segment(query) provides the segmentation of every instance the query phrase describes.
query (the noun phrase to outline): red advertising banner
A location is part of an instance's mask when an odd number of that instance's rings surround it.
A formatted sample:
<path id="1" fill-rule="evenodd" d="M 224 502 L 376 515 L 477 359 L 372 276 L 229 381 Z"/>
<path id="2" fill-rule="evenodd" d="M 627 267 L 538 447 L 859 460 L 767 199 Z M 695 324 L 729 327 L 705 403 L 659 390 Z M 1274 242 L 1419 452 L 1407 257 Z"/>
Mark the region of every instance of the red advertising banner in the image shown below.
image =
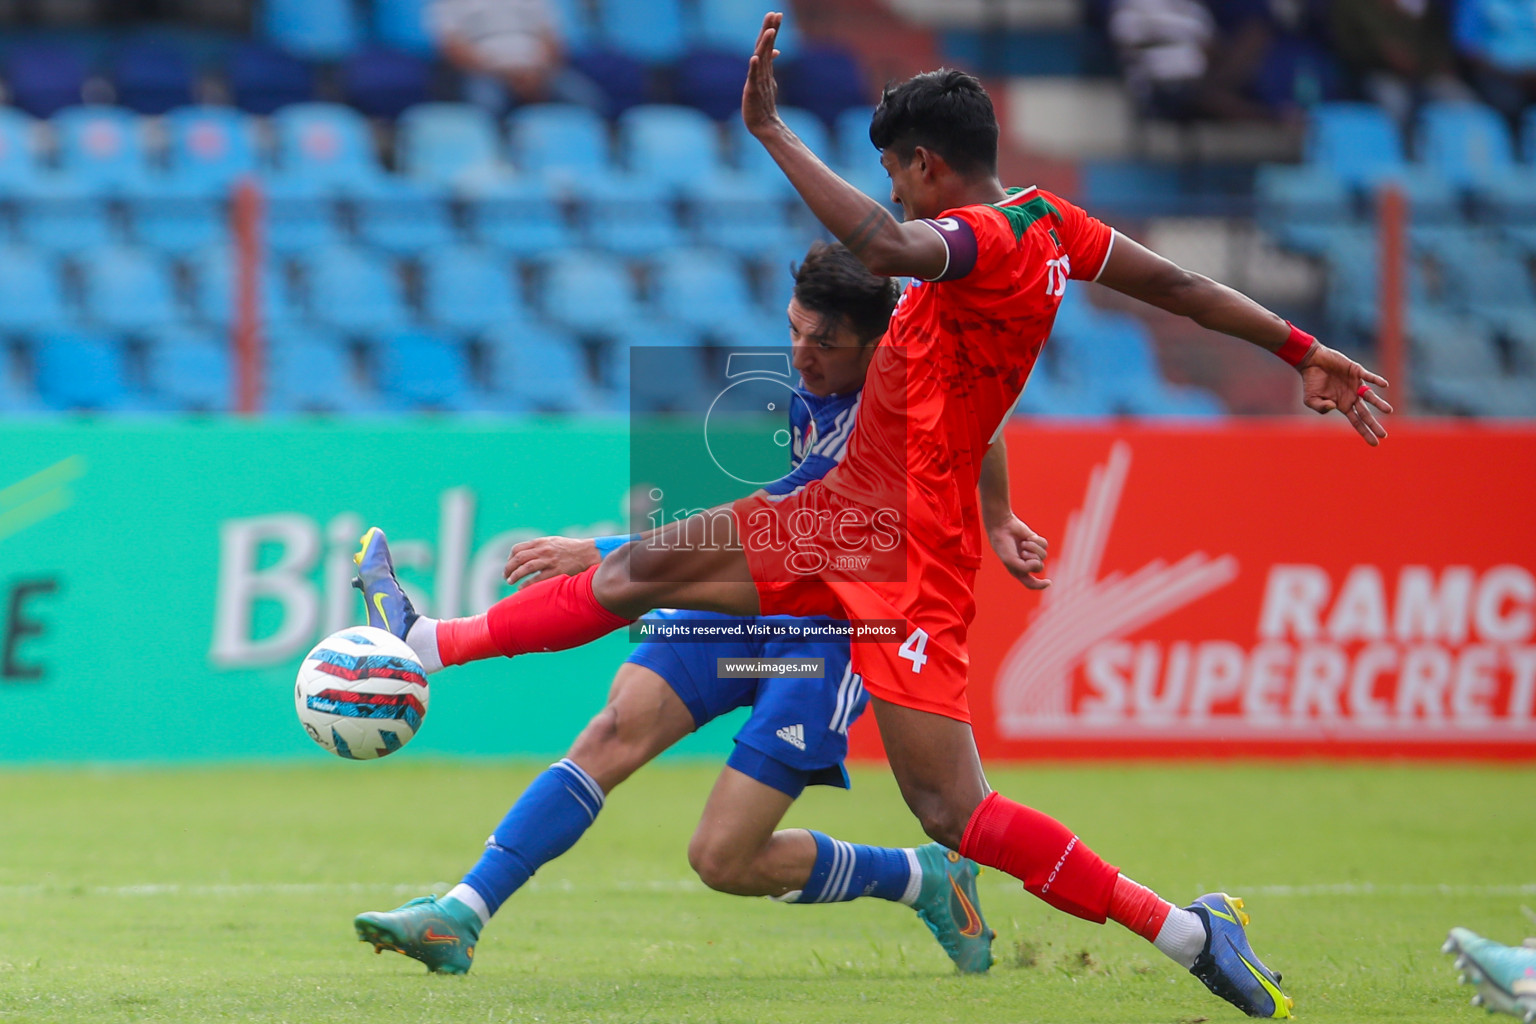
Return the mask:
<path id="1" fill-rule="evenodd" d="M 978 579 L 978 613 L 971 634 L 969 699 L 978 743 L 985 758 L 1301 755 L 1536 758 L 1536 428 L 1399 422 L 1377 450 L 1332 418 L 1317 422 L 1269 422 L 1221 427 L 1129 426 L 1072 429 L 1023 424 L 1009 428 L 1008 447 L 1015 511 L 1051 542 L 1050 589 L 1028 592 L 991 560 Z M 865 716 L 854 735 L 853 756 L 880 756 L 872 716 Z"/>

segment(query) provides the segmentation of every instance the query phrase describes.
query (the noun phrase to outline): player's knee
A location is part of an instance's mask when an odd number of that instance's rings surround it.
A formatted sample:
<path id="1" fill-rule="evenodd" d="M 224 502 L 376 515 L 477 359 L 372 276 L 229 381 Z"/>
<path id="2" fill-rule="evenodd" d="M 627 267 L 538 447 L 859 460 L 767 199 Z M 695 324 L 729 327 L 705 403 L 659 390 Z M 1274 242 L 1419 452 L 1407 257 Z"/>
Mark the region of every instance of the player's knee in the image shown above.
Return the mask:
<path id="1" fill-rule="evenodd" d="M 970 816 L 969 811 L 961 808 L 957 803 L 944 798 L 942 794 L 934 793 L 921 795 L 908 801 L 925 833 L 932 839 L 950 849 L 958 849 Z"/>
<path id="2" fill-rule="evenodd" d="M 710 841 L 708 837 L 695 834 L 688 851 L 690 865 L 704 884 L 714 890 L 727 893 L 738 893 L 743 891 L 748 881 L 744 865 L 725 848 Z"/>

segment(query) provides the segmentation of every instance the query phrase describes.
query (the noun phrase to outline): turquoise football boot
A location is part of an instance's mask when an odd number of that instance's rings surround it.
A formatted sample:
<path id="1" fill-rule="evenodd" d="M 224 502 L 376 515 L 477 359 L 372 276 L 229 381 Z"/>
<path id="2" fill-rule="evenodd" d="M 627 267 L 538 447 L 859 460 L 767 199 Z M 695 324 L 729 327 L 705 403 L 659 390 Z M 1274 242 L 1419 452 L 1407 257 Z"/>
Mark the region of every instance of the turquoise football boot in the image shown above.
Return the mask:
<path id="1" fill-rule="evenodd" d="M 411 627 L 419 617 L 396 578 L 386 538 L 382 529 L 373 526 L 360 539 L 360 549 L 353 559 L 359 571 L 352 581 L 352 586 L 363 593 L 368 625 L 388 631 L 404 642 Z"/>
<path id="2" fill-rule="evenodd" d="M 1251 1017 L 1286 1019 L 1292 1017 L 1293 1000 L 1280 989 L 1281 975 L 1269 970 L 1254 953 L 1244 932 L 1250 918 L 1243 910 L 1243 901 L 1223 893 L 1212 893 L 1200 897 L 1186 909 L 1197 914 L 1205 925 L 1207 936 L 1205 946 L 1190 969 L 1213 993 L 1230 1002 Z"/>
<path id="3" fill-rule="evenodd" d="M 1485 1007 L 1490 1012 L 1501 1012 L 1520 1017 L 1525 1024 L 1536 1024 L 1536 948 L 1505 946 L 1458 926 L 1451 930 L 1442 951 L 1456 954 L 1455 966 L 1461 971 L 1458 982 L 1477 986 L 1478 992 L 1472 998 L 1472 1005 Z"/>
<path id="4" fill-rule="evenodd" d="M 961 973 L 979 974 L 987 972 L 993 962 L 991 948 L 995 932 L 986 925 L 980 909 L 976 883 L 980 868 L 975 862 L 935 842 L 917 848 L 916 854 L 922 873 L 921 889 L 914 908 Z"/>
<path id="5" fill-rule="evenodd" d="M 359 940 L 371 943 L 378 954 L 387 948 L 423 962 L 433 973 L 463 975 L 471 968 L 481 923 L 475 912 L 457 900 L 427 896 L 412 900 L 392 911 L 362 913 L 355 918 L 354 925 Z"/>

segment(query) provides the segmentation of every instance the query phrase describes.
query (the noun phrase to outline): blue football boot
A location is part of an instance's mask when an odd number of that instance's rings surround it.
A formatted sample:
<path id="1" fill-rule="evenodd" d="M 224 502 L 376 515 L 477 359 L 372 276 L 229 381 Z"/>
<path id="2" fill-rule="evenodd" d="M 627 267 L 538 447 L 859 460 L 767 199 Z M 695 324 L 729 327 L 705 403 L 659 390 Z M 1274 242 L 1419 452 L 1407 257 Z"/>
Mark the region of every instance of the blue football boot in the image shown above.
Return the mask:
<path id="1" fill-rule="evenodd" d="M 1503 1012 L 1521 1018 L 1524 1024 L 1536 1023 L 1536 948 L 1505 946 L 1458 926 L 1451 930 L 1442 951 L 1457 954 L 1455 965 L 1461 972 L 1458 982 L 1477 986 L 1478 992 L 1472 999 L 1473 1006 L 1482 1006 L 1490 1012 Z"/>
<path id="2" fill-rule="evenodd" d="M 383 629 L 404 641 L 412 626 L 419 617 L 396 578 L 385 534 L 380 528 L 372 527 L 361 538 L 359 552 L 352 558 L 359 569 L 351 584 L 363 594 L 369 626 Z"/>
<path id="3" fill-rule="evenodd" d="M 427 896 L 412 900 L 392 911 L 362 913 L 355 918 L 354 927 L 359 940 L 371 943 L 378 954 L 387 949 L 409 956 L 425 964 L 431 972 L 462 975 L 470 970 L 481 924 L 475 912 L 457 900 Z"/>
<path id="4" fill-rule="evenodd" d="M 1249 944 L 1245 930 L 1250 918 L 1243 910 L 1243 901 L 1222 892 L 1202 895 L 1186 909 L 1201 917 L 1207 932 L 1207 943 L 1189 970 L 1214 993 L 1230 1002 L 1251 1017 L 1290 1019 L 1294 1001 L 1280 989 L 1281 976 L 1269 970 L 1258 958 Z"/>
<path id="5" fill-rule="evenodd" d="M 921 887 L 914 909 L 934 935 L 961 973 L 977 974 L 986 972 L 993 963 L 991 948 L 995 932 L 987 926 L 982 915 L 975 881 L 981 869 L 975 862 L 934 842 L 917 848 L 916 855 L 923 873 Z"/>

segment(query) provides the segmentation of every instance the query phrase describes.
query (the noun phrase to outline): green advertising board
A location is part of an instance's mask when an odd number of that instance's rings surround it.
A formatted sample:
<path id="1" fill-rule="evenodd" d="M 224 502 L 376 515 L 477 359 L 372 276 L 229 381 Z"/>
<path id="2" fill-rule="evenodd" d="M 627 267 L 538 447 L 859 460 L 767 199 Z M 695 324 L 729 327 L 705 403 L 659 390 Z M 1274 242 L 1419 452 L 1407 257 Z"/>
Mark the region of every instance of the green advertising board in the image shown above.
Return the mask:
<path id="1" fill-rule="evenodd" d="M 302 656 L 322 635 L 362 620 L 361 601 L 349 584 L 358 537 L 369 524 L 386 528 L 406 586 L 422 611 L 441 618 L 480 611 L 509 592 L 500 575 L 509 547 L 518 540 L 548 534 L 588 536 L 625 531 L 631 468 L 627 424 L 619 420 L 370 424 L 250 423 L 219 420 L 0 426 L 0 613 L 0 762 L 328 757 L 299 729 L 291 689 Z M 433 677 L 430 714 L 411 754 L 559 755 L 597 709 L 631 642 L 623 633 L 576 651 L 478 663 Z M 679 745 L 683 752 L 725 752 L 733 728 L 726 722 Z"/>

